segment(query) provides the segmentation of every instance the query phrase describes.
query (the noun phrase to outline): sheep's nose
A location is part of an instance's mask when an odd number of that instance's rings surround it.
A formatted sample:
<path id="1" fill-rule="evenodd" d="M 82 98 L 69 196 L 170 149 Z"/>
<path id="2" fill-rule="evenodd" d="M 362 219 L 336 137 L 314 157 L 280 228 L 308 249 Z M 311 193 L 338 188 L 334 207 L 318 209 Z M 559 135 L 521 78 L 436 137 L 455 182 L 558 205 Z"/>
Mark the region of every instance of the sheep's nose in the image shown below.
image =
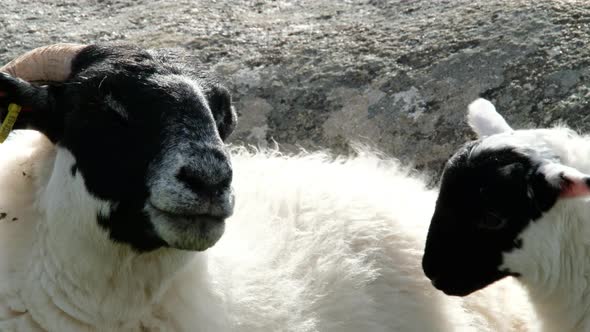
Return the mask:
<path id="1" fill-rule="evenodd" d="M 210 145 L 196 147 L 188 145 L 173 148 L 166 152 L 161 160 L 157 160 L 151 168 L 149 186 L 150 194 L 149 203 L 158 209 L 171 214 L 189 216 L 212 217 L 218 219 L 225 219 L 233 214 L 234 202 L 234 196 L 231 185 L 233 175 L 229 154 L 224 151 L 223 147 Z"/>
<path id="2" fill-rule="evenodd" d="M 227 218 L 233 213 L 234 199 L 231 187 L 232 178 L 233 174 L 231 165 L 228 158 L 225 154 L 211 153 L 192 159 L 190 163 L 181 166 L 176 175 L 177 179 L 187 188 L 193 193 L 196 205 L 196 212 L 209 215 L 220 218 Z"/>
<path id="3" fill-rule="evenodd" d="M 177 175 L 178 180 L 184 184 L 192 191 L 197 194 L 205 194 L 213 196 L 218 196 L 230 188 L 232 177 L 231 169 L 219 171 L 224 174 L 216 174 L 215 176 L 211 176 L 211 174 L 203 174 L 199 170 L 189 166 L 182 166 Z"/>

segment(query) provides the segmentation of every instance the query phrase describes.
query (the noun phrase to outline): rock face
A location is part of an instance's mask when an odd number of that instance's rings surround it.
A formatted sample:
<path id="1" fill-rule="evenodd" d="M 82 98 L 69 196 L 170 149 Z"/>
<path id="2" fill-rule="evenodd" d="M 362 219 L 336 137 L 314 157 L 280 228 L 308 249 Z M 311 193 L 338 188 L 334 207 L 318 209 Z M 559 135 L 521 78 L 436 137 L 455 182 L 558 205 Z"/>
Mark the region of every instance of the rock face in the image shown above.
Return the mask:
<path id="1" fill-rule="evenodd" d="M 233 92 L 241 123 L 232 140 L 262 146 L 278 143 L 283 150 L 329 148 L 338 153 L 351 152 L 351 142 L 367 143 L 420 168 L 437 172 L 446 158 L 471 135 L 464 121 L 467 103 L 480 96 L 491 99 L 513 127 L 547 126 L 562 121 L 579 130 L 590 131 L 588 104 L 590 97 L 590 4 L 585 1 L 539 0 L 535 1 L 471 0 L 351 0 L 347 1 L 311 0 L 142 1 L 74 0 L 2 0 L 3 9 L 0 13 L 0 61 L 4 62 L 30 48 L 59 41 L 75 42 L 124 41 L 138 43 L 146 47 L 179 47 L 187 49 L 223 77 Z"/>

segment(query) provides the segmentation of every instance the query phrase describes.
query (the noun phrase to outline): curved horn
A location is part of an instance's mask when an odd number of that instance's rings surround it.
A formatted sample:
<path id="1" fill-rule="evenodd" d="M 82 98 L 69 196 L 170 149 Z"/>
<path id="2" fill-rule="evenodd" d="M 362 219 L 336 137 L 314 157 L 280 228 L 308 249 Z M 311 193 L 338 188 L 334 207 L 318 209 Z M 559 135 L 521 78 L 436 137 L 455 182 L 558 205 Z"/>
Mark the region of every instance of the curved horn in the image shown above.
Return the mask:
<path id="1" fill-rule="evenodd" d="M 65 81 L 71 73 L 72 60 L 86 45 L 61 43 L 37 48 L 22 55 L 0 68 L 0 71 L 6 72 L 12 76 L 20 78 L 26 81 Z"/>

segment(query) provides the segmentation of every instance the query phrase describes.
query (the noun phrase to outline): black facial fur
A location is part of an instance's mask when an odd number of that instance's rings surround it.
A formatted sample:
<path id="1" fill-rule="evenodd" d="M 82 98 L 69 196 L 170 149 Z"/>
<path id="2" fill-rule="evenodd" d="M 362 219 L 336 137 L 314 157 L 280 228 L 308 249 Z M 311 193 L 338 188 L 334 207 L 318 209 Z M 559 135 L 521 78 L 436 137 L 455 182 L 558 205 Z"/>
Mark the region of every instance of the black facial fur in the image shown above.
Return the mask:
<path id="1" fill-rule="evenodd" d="M 56 144 L 69 150 L 76 159 L 76 164 L 71 166 L 70 172 L 72 176 L 83 176 L 87 188 L 95 197 L 114 203 L 110 215 L 98 215 L 99 224 L 108 230 L 112 240 L 128 244 L 140 251 L 153 250 L 166 244 L 156 234 L 153 227 L 143 209 L 149 194 L 146 179 L 150 163 L 159 157 L 165 147 L 164 142 L 175 141 L 192 141 L 199 134 L 199 140 L 211 139 L 212 144 L 220 145 L 213 139 L 217 134 L 224 140 L 233 130 L 236 123 L 236 116 L 231 104 L 231 97 L 228 91 L 213 79 L 193 69 L 187 69 L 187 62 L 175 63 L 174 58 L 157 52 L 148 52 L 132 46 L 92 45 L 82 50 L 74 60 L 71 77 L 65 82 L 46 87 L 38 87 L 0 73 L 0 91 L 7 92 L 5 98 L 0 97 L 0 107 L 10 102 L 17 102 L 33 108 L 34 112 L 21 114 L 17 128 L 31 127 L 44 133 Z M 194 90 L 181 76 L 188 76 L 199 84 L 205 97 L 204 101 Z M 124 115 L 104 101 L 111 97 L 125 111 Z"/>
<path id="2" fill-rule="evenodd" d="M 527 225 L 538 218 L 555 204 L 559 195 L 559 188 L 552 187 L 538 171 L 539 166 L 533 157 L 511 148 L 489 150 L 473 153 L 474 148 L 480 143 L 470 142 L 454 155 L 447 163 L 441 179 L 440 192 L 428 234 L 423 262 L 423 270 L 436 287 L 448 294 L 463 296 L 480 289 L 506 276 L 515 274 L 500 270 L 502 263 L 502 253 L 521 247 L 522 243 L 518 236 Z"/>

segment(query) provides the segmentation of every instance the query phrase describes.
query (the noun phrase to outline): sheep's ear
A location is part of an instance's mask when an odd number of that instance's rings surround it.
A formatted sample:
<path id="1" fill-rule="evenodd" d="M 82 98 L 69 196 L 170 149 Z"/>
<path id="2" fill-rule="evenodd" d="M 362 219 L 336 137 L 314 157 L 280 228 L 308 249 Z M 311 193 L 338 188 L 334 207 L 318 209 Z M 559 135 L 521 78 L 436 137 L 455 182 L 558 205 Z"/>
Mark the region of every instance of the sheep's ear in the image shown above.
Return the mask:
<path id="1" fill-rule="evenodd" d="M 483 98 L 479 98 L 471 103 L 468 107 L 468 114 L 467 119 L 470 126 L 475 133 L 481 138 L 492 135 L 505 132 L 512 131 L 512 129 L 505 120 L 496 110 L 493 104 L 489 101 Z"/>
<path id="2" fill-rule="evenodd" d="M 55 141 L 57 135 L 57 131 L 62 121 L 56 117 L 51 108 L 52 102 L 52 94 L 47 86 L 41 87 L 31 84 L 19 78 L 13 77 L 0 71 L 0 122 L 3 121 L 7 114 L 7 107 L 11 102 L 20 105 L 22 109 L 15 123 L 13 129 L 34 129 L 42 132 Z"/>
<path id="3" fill-rule="evenodd" d="M 558 189 L 560 198 L 573 198 L 582 197 L 590 195 L 590 175 L 581 172 L 574 168 L 555 163 L 550 163 L 540 167 L 539 172 L 544 176 L 546 181 L 554 188 Z"/>
<path id="4" fill-rule="evenodd" d="M 232 104 L 231 94 L 229 92 L 223 85 L 215 84 L 205 91 L 205 95 L 207 99 L 215 120 L 220 137 L 225 141 L 234 130 L 237 124 L 237 116 Z"/>

